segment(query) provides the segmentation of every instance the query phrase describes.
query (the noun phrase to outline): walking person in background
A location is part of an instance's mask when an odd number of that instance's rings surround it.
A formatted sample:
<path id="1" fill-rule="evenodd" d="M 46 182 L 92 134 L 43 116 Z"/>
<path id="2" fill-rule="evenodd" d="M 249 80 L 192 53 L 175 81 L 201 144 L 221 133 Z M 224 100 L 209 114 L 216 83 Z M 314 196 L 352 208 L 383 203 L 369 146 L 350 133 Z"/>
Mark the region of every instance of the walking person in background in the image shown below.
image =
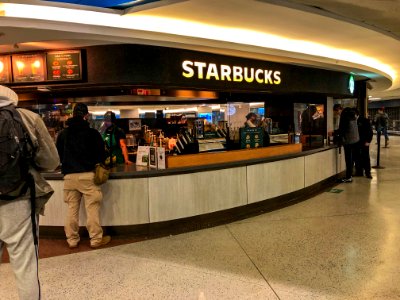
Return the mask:
<path id="1" fill-rule="evenodd" d="M 357 122 L 358 127 L 359 137 L 357 156 L 355 160 L 356 172 L 356 176 L 363 176 L 365 172 L 365 177 L 372 179 L 371 170 L 370 155 L 370 151 L 369 147 L 373 137 L 373 132 L 371 124 L 369 119 L 360 115 L 358 110 L 356 110 Z"/>
<path id="2" fill-rule="evenodd" d="M 79 230 L 79 211 L 81 201 L 83 197 L 87 218 L 87 229 L 89 233 L 91 248 L 97 248 L 107 244 L 111 241 L 111 236 L 103 236 L 103 232 L 100 222 L 100 207 L 103 195 L 100 186 L 94 184 L 94 176 L 95 164 L 105 162 L 105 147 L 100 133 L 96 130 L 90 127 L 87 121 L 89 115 L 87 106 L 82 103 L 77 103 L 73 110 L 73 117 L 67 121 L 68 127 L 59 134 L 56 145 L 60 156 L 62 167 L 62 174 L 64 174 L 64 201 L 68 206 L 68 210 L 64 228 L 66 235 L 69 248 L 74 248 L 78 247 L 80 241 Z"/>
<path id="3" fill-rule="evenodd" d="M 39 171 L 52 171 L 59 166 L 59 157 L 54 143 L 41 117 L 36 113 L 23 109 L 15 109 L 18 102 L 18 95 L 8 87 L 0 86 L 0 107 L 2 117 L 8 114 L 18 121 L 20 128 L 26 132 L 32 148 L 30 159 L 32 163 L 26 164 L 26 177 L 16 188 L 5 194 L 0 194 L 0 263 L 4 245 L 7 247 L 11 265 L 14 272 L 20 300 L 36 300 L 41 298 L 40 285 L 38 274 L 38 234 L 39 214 L 43 214 L 45 204 L 54 192 L 50 185 L 45 180 Z M 10 182 L 10 175 L 7 171 L 9 164 L 4 165 L 2 160 L 0 182 L 2 191 Z M 13 141 L 5 139 L 1 139 L 1 150 Z M 9 121 L 1 119 L 1 126 L 6 126 Z M 26 160 L 18 164 L 29 162 Z M 18 130 L 15 126 L 13 131 Z"/>
<path id="4" fill-rule="evenodd" d="M 346 176 L 340 181 L 348 183 L 352 182 L 352 177 L 354 162 L 354 160 L 357 156 L 358 144 L 359 140 L 359 136 L 356 113 L 354 108 L 345 107 L 343 110 L 340 117 L 339 129 L 339 133 L 340 139 L 344 149 L 345 154 L 346 172 Z"/>
<path id="5" fill-rule="evenodd" d="M 389 147 L 389 140 L 388 131 L 389 119 L 388 115 L 384 111 L 384 107 L 380 107 L 382 108 L 379 108 L 377 114 L 375 115 L 374 122 L 375 128 L 377 132 L 377 139 L 380 139 L 381 136 L 383 134 L 385 138 L 385 147 Z M 376 142 L 380 144 L 380 140 Z"/>

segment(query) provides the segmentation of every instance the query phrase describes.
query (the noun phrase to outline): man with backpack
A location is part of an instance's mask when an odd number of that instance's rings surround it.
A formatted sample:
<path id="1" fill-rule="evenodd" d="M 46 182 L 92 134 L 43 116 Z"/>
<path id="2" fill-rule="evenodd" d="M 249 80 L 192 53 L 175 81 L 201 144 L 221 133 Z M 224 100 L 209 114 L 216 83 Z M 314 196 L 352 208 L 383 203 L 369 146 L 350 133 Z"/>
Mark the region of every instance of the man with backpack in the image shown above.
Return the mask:
<path id="1" fill-rule="evenodd" d="M 5 245 L 6 246 L 15 276 L 20 300 L 35 300 L 41 298 L 38 274 L 38 228 L 39 214 L 43 214 L 45 204 L 54 192 L 50 185 L 41 176 L 40 171 L 48 171 L 56 169 L 59 165 L 59 159 L 55 144 L 40 116 L 35 113 L 25 109 L 15 109 L 18 102 L 18 95 L 8 87 L 0 86 L 0 259 Z"/>

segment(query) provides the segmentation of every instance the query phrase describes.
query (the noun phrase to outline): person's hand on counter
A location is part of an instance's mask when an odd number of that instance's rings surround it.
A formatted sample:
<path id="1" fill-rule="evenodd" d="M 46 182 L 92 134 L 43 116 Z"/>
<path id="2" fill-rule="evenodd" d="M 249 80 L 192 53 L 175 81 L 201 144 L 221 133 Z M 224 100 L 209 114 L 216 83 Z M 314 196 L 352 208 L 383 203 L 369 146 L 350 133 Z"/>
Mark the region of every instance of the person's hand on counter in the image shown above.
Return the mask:
<path id="1" fill-rule="evenodd" d="M 130 161 L 129 162 L 128 149 L 127 151 L 126 141 L 125 139 L 121 139 L 120 141 L 120 145 L 124 158 L 125 163 L 126 165 L 130 165 L 134 163 Z"/>

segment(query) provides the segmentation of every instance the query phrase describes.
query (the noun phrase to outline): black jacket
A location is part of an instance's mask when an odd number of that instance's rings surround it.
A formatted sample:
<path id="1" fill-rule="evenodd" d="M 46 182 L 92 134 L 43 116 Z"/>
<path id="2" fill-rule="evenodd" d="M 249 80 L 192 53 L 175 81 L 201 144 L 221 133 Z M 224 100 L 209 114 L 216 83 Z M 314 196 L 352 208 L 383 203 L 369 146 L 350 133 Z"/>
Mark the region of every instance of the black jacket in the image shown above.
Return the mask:
<path id="1" fill-rule="evenodd" d="M 60 159 L 63 174 L 78 173 L 94 171 L 95 166 L 97 163 L 104 162 L 105 158 L 105 148 L 104 143 L 100 134 L 98 131 L 90 127 L 88 122 L 79 117 L 75 117 L 68 120 L 67 124 L 68 128 L 64 129 L 58 136 L 56 144 Z"/>
<path id="2" fill-rule="evenodd" d="M 370 120 L 364 117 L 360 116 L 357 121 L 358 128 L 360 140 L 359 139 L 360 144 L 364 145 L 366 143 L 370 143 L 372 140 L 373 136 L 373 132 Z"/>

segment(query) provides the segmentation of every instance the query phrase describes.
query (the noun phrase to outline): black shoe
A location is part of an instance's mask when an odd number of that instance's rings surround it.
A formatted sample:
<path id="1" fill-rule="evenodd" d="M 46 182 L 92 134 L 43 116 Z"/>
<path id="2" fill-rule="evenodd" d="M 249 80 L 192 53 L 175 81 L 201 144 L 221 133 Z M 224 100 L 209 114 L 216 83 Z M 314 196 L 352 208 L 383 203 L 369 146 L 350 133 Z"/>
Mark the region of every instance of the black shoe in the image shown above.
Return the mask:
<path id="1" fill-rule="evenodd" d="M 373 178 L 371 174 L 366 174 L 365 177 L 369 179 L 372 179 Z"/>

